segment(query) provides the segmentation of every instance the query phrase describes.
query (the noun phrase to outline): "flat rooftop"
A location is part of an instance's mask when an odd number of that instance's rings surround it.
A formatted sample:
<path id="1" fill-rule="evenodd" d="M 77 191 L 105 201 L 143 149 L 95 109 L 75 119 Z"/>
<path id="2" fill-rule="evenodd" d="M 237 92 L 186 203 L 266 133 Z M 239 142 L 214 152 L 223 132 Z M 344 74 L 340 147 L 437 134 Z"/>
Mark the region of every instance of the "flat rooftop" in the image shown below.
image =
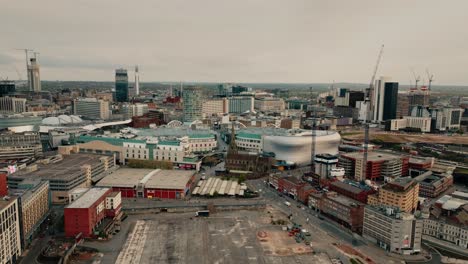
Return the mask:
<path id="1" fill-rule="evenodd" d="M 111 189 L 109 188 L 91 188 L 90 190 L 85 193 L 76 200 L 71 204 L 65 207 L 68 208 L 88 208 L 107 192 Z"/>
<path id="2" fill-rule="evenodd" d="M 159 172 L 155 174 L 149 179 L 145 185 L 146 188 L 171 189 L 185 189 L 187 184 L 192 176 L 194 175 L 194 172 L 189 170 L 159 170 Z"/>
<path id="3" fill-rule="evenodd" d="M 0 210 L 2 210 L 7 207 L 12 203 L 14 203 L 17 198 L 16 196 L 7 196 L 10 198 L 7 200 L 5 200 L 4 197 L 0 197 Z"/>
<path id="4" fill-rule="evenodd" d="M 341 204 L 349 207 L 355 205 L 365 205 L 355 200 L 339 194 L 331 194 L 331 192 L 330 192 L 326 194 L 327 199 L 329 199 L 335 201 Z"/>
<path id="5" fill-rule="evenodd" d="M 121 168 L 105 177 L 95 185 L 98 187 L 121 187 L 132 188 L 136 187 L 141 180 L 147 175 L 156 170 L 153 169 L 137 169 L 125 168 Z"/>
<path id="6" fill-rule="evenodd" d="M 33 171 L 21 170 L 13 174 L 8 176 L 8 178 L 18 178 L 22 179 L 30 177 L 51 180 L 61 179 L 65 180 L 72 179 L 76 173 L 81 173 L 81 167 L 84 165 L 88 165 L 95 166 L 101 163 L 100 159 L 105 156 L 96 155 L 88 154 L 73 154 L 71 155 L 64 155 L 62 160 L 57 159 L 56 156 L 50 159 L 50 163 L 45 164 L 38 162 L 33 165 L 37 165 L 37 170 Z"/>
<path id="7" fill-rule="evenodd" d="M 246 127 L 248 128 L 243 128 L 237 131 L 236 130 L 236 134 L 254 134 L 268 136 L 311 136 L 313 131 L 301 129 L 290 129 L 278 128 L 266 127 L 262 128 L 258 127 Z M 316 130 L 315 133 L 317 137 L 330 135 L 338 133 L 336 131 Z"/>
<path id="8" fill-rule="evenodd" d="M 172 170 L 150 169 L 141 169 L 121 168 L 104 178 L 96 184 L 96 186 L 103 187 L 114 187 L 133 188 L 141 184 L 148 188 L 175 189 L 185 189 L 187 183 L 194 174 L 194 171 L 188 170 Z"/>
<path id="9" fill-rule="evenodd" d="M 368 153 L 368 161 L 383 161 L 395 159 L 399 159 L 401 157 L 400 156 L 392 154 L 379 152 L 371 151 L 369 152 Z M 363 159 L 364 153 L 362 152 L 353 152 L 349 153 L 346 153 L 341 156 L 343 156 L 356 159 Z"/>

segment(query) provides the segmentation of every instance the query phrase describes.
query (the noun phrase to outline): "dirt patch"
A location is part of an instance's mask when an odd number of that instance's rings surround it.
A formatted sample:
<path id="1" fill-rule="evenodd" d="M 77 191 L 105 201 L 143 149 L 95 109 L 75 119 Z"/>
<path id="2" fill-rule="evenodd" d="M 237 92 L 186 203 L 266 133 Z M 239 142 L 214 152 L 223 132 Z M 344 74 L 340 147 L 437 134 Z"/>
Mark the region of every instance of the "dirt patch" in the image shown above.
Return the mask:
<path id="1" fill-rule="evenodd" d="M 257 238 L 263 248 L 266 255 L 285 256 L 300 254 L 308 254 L 313 252 L 312 247 L 308 246 L 303 243 L 297 243 L 293 237 L 288 236 L 287 232 L 280 229 L 280 227 L 273 227 L 265 228 L 257 233 Z"/>
<path id="2" fill-rule="evenodd" d="M 352 247 L 344 244 L 334 244 L 335 247 L 350 257 L 354 257 L 355 258 L 357 257 L 362 261 L 369 264 L 376 264 L 373 260 L 359 251 Z"/>

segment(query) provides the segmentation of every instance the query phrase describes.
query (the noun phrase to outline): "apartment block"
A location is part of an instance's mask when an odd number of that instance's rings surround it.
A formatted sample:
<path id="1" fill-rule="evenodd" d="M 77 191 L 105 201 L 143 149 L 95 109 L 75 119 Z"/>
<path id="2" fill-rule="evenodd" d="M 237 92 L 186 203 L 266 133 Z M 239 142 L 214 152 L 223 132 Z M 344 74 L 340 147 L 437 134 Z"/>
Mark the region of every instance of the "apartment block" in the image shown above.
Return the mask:
<path id="1" fill-rule="evenodd" d="M 368 204 L 376 206 L 386 206 L 398 208 L 403 212 L 410 213 L 414 211 L 418 207 L 419 183 L 418 183 L 409 177 L 405 178 L 398 178 L 391 182 L 387 183 L 380 188 L 377 194 L 369 195 L 368 198 Z"/>
<path id="2" fill-rule="evenodd" d="M 419 253 L 421 250 L 421 242 L 423 230 L 423 220 L 417 219 L 411 214 L 401 212 L 397 209 L 391 207 L 377 206 L 379 207 L 370 206 L 366 206 L 364 212 L 363 237 L 371 241 L 380 247 L 390 252 L 400 254 L 410 254 Z"/>
<path id="3" fill-rule="evenodd" d="M 21 247 L 20 225 L 19 210 L 18 202 L 17 197 L 4 197 L 0 199 L 0 263 L 16 263 L 22 252 Z"/>
<path id="4" fill-rule="evenodd" d="M 18 197 L 18 202 L 21 218 L 21 224 L 20 228 L 21 232 L 22 246 L 24 248 L 28 247 L 32 241 L 36 232 L 47 216 L 48 214 L 50 202 L 49 199 L 49 182 L 36 179 L 25 179 L 18 185 L 16 189 L 10 189 L 10 193 Z"/>

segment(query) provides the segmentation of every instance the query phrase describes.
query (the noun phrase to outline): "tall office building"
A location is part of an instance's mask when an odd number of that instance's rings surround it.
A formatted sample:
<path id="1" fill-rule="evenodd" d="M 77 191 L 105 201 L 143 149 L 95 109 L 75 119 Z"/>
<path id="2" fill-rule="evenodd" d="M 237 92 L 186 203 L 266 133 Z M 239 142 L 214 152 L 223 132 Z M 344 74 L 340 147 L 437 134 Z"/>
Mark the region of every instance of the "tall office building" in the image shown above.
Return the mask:
<path id="1" fill-rule="evenodd" d="M 30 91 L 38 92 L 42 91 L 41 90 L 40 69 L 39 64 L 37 64 L 36 58 L 32 58 L 30 59 L 30 63 L 28 66 L 28 73 L 29 79 Z"/>
<path id="2" fill-rule="evenodd" d="M 129 97 L 129 87 L 127 70 L 125 69 L 116 69 L 115 74 L 115 85 L 116 101 L 119 102 L 127 102 Z"/>
<path id="3" fill-rule="evenodd" d="M 198 87 L 188 87 L 183 89 L 183 104 L 184 122 L 192 122 L 196 120 L 198 120 L 202 118 L 202 90 Z"/>
<path id="4" fill-rule="evenodd" d="M 4 80 L 0 80 L 0 97 L 2 97 L 11 93 L 13 93 L 16 91 L 15 86 L 16 88 L 15 83 L 14 81 Z"/>
<path id="5" fill-rule="evenodd" d="M 397 106 L 398 87 L 398 83 L 394 82 L 390 82 L 391 78 L 389 77 L 382 77 L 376 81 L 375 87 L 372 96 L 372 105 L 373 115 L 372 120 L 375 122 L 381 122 L 387 120 L 396 118 Z"/>
<path id="6" fill-rule="evenodd" d="M 135 68 L 135 88 L 134 86 L 135 91 L 135 95 L 138 96 L 140 92 L 139 89 L 139 69 L 137 65 Z"/>
<path id="7" fill-rule="evenodd" d="M 383 121 L 393 119 L 397 118 L 396 117 L 397 110 L 398 90 L 398 83 L 396 82 L 387 82 L 386 84 L 385 82 L 384 98 L 383 119 Z"/>

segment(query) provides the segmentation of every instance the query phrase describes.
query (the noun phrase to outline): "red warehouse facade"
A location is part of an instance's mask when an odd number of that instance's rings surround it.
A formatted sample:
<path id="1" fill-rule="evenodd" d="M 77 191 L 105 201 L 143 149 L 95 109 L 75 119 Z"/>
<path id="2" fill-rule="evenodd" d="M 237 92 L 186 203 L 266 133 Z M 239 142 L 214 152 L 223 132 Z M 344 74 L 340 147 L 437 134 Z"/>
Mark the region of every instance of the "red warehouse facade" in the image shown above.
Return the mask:
<path id="1" fill-rule="evenodd" d="M 151 199 L 155 198 L 168 199 L 182 199 L 190 192 L 195 180 L 195 175 L 194 171 L 181 170 L 141 169 L 136 169 L 122 168 L 107 176 L 99 182 L 95 186 L 112 188 L 112 190 L 121 192 L 122 198 L 146 198 Z"/>
<path id="2" fill-rule="evenodd" d="M 120 197 L 120 194 L 113 193 L 111 188 L 92 188 L 85 193 L 71 204 L 64 208 L 65 235 L 68 237 L 74 237 L 80 234 L 83 237 L 93 237 L 97 226 L 98 226 L 107 215 L 112 217 L 119 213 L 121 208 L 121 204 L 118 199 L 114 199 L 116 197 Z M 106 199 L 110 194 L 113 198 L 113 203 L 112 208 L 107 206 Z"/>

